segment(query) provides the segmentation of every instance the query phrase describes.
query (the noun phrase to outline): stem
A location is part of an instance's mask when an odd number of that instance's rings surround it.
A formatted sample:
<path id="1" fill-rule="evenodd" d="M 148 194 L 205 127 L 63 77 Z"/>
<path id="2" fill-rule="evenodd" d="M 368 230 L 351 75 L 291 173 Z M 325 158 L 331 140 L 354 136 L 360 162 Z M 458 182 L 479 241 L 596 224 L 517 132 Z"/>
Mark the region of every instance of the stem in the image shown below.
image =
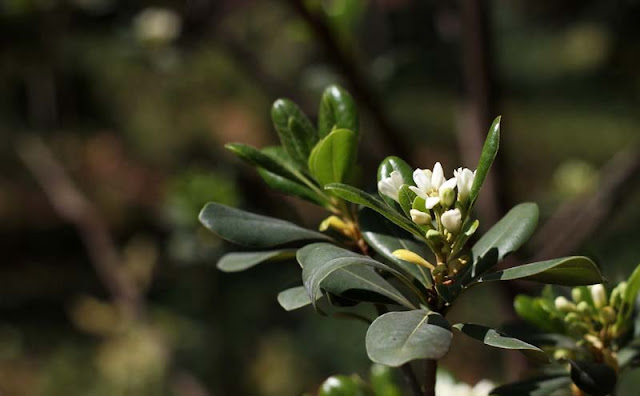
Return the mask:
<path id="1" fill-rule="evenodd" d="M 406 382 L 410 389 L 410 390 L 414 396 L 421 396 L 422 394 L 421 390 L 420 385 L 410 364 L 411 363 L 406 363 L 400 367 L 400 369 Z"/>
<path id="2" fill-rule="evenodd" d="M 437 360 L 430 359 L 426 361 L 426 367 L 424 389 L 424 396 L 435 396 L 436 375 L 437 371 Z"/>

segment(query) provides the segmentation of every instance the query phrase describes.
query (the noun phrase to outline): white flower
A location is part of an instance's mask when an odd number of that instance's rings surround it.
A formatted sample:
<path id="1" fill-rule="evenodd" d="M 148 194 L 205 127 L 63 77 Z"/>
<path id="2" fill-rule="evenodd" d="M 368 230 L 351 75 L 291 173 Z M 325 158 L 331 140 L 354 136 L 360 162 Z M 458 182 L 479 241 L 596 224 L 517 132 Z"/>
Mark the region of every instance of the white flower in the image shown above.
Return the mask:
<path id="1" fill-rule="evenodd" d="M 410 211 L 410 215 L 412 219 L 416 224 L 421 225 L 426 225 L 431 223 L 432 219 L 428 212 L 426 213 L 416 209 L 411 209 Z"/>
<path id="2" fill-rule="evenodd" d="M 457 209 L 448 210 L 444 212 L 441 216 L 441 220 L 442 224 L 449 232 L 454 233 L 458 232 L 460 230 L 462 223 L 462 219 L 461 210 Z"/>
<path id="3" fill-rule="evenodd" d="M 473 184 L 475 176 L 475 171 L 472 172 L 469 168 L 459 168 L 456 170 L 454 170 L 454 176 L 457 181 L 458 195 L 458 200 L 464 202 L 468 199 L 470 194 L 471 188 Z"/>
<path id="4" fill-rule="evenodd" d="M 438 161 L 434 166 L 433 171 L 430 170 L 416 169 L 412 175 L 417 187 L 412 186 L 408 187 L 417 195 L 425 200 L 425 205 L 427 209 L 431 209 L 440 203 L 441 200 L 440 195 L 446 190 L 455 188 L 457 183 L 455 178 L 446 180 L 443 169 L 440 163 Z"/>
<path id="5" fill-rule="evenodd" d="M 443 371 L 438 371 L 435 391 L 436 395 L 457 396 L 488 396 L 489 392 L 495 388 L 495 384 L 487 380 L 482 380 L 472 387 L 464 383 L 457 382 L 447 373 Z"/>
<path id="6" fill-rule="evenodd" d="M 398 202 L 398 193 L 400 188 L 404 183 L 401 173 L 398 171 L 392 171 L 389 177 L 384 178 L 378 182 L 378 188 L 379 192 L 389 197 Z"/>

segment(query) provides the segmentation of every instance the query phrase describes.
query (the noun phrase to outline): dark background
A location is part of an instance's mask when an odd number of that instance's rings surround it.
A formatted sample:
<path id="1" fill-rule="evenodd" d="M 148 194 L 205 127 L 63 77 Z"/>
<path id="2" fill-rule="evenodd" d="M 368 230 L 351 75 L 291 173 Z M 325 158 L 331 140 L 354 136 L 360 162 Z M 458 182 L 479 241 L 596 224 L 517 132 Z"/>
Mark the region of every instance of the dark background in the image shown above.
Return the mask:
<path id="1" fill-rule="evenodd" d="M 376 165 L 387 155 L 398 154 L 416 167 L 428 167 L 441 160 L 448 175 L 459 165 L 474 166 L 491 119 L 502 113 L 502 147 L 489 184 L 484 187 L 478 215 L 486 228 L 516 203 L 527 200 L 539 202 L 543 214 L 538 234 L 515 260 L 524 261 L 579 253 L 594 257 L 612 283 L 623 279 L 639 261 L 640 212 L 638 191 L 640 98 L 640 2 L 631 0 L 593 1 L 521 0 L 470 1 L 396 0 L 202 0 L 149 2 L 108 0 L 2 0 L 0 10 L 0 251 L 0 395 L 291 395 L 314 390 L 328 374 L 368 372 L 363 323 L 321 317 L 308 308 L 287 314 L 276 304 L 276 294 L 299 278 L 295 263 L 265 265 L 237 275 L 217 272 L 214 262 L 229 247 L 200 227 L 196 215 L 205 202 L 213 200 L 316 227 L 325 214 L 310 206 L 269 191 L 253 171 L 223 150 L 223 144 L 232 140 L 262 147 L 277 141 L 268 116 L 271 102 L 282 95 L 297 100 L 313 119 L 323 87 L 333 82 L 345 86 L 358 101 L 361 117 L 361 186 L 373 185 Z M 484 377 L 500 383 L 525 374 L 520 355 L 494 351 L 457 338 L 443 366 L 471 384 Z M 464 298 L 452 313 L 472 321 L 495 326 L 512 317 L 511 297 L 520 290 L 537 291 L 529 284 L 505 289 L 480 288 Z M 639 380 L 631 373 L 622 379 L 628 387 Z M 133 313 L 126 320 L 119 309 Z"/>

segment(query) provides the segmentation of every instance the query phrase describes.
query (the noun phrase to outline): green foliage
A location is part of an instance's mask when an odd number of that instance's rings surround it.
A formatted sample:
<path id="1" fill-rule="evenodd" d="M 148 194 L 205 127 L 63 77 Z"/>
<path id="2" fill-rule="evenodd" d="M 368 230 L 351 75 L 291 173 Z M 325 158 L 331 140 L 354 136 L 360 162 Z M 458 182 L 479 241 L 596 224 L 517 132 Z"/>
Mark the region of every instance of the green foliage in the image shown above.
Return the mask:
<path id="1" fill-rule="evenodd" d="M 267 184 L 280 191 L 318 204 L 332 212 L 319 226 L 320 233 L 281 220 L 260 216 L 212 203 L 205 206 L 199 218 L 206 227 L 229 241 L 258 249 L 283 246 L 288 249 L 229 254 L 220 261 L 219 268 L 228 271 L 240 271 L 265 261 L 290 257 L 297 247 L 296 258 L 301 267 L 303 285 L 288 289 L 278 294 L 278 301 L 285 310 L 292 310 L 312 304 L 319 312 L 317 301 L 323 297 L 344 316 L 368 319 L 342 309 L 361 303 L 373 303 L 378 316 L 371 323 L 366 336 L 367 354 L 372 361 L 396 367 L 417 359 L 440 359 L 447 353 L 453 337 L 450 325 L 444 317 L 457 297 L 470 286 L 497 280 L 524 280 L 563 285 L 584 285 L 604 281 L 596 265 L 586 257 L 570 257 L 522 265 L 492 273 L 486 273 L 507 256 L 524 245 L 534 232 L 538 219 L 537 204 L 524 203 L 514 207 L 469 249 L 467 242 L 478 228 L 479 222 L 473 218 L 472 208 L 497 154 L 500 138 L 500 117 L 496 118 L 488 133 L 476 171 L 460 168 L 454 172 L 455 178 L 447 179 L 439 162 L 430 170 L 414 170 L 399 157 L 387 157 L 379 166 L 377 176 L 380 198 L 348 183 L 355 165 L 358 136 L 358 123 L 353 100 L 343 89 L 332 85 L 324 92 L 320 105 L 317 131 L 298 107 L 288 100 L 277 100 L 272 109 L 272 117 L 282 145 L 259 150 L 239 143 L 226 146 L 235 154 L 256 167 Z M 549 361 L 548 355 L 536 345 L 482 325 L 461 323 L 454 326 L 463 333 L 492 347 L 519 350 L 539 361 Z M 534 322 L 541 323 L 548 319 L 547 304 L 520 298 L 516 309 Z M 361 388 L 350 377 L 335 378 L 335 382 L 352 393 Z M 324 388 L 320 392 L 343 392 L 336 389 Z"/>
<path id="2" fill-rule="evenodd" d="M 452 339 L 451 326 L 441 315 L 423 310 L 413 310 L 401 312 L 391 312 L 381 315 L 372 323 L 367 332 L 366 338 L 367 354 L 372 361 L 394 367 L 399 366 L 414 359 L 440 359 L 448 352 Z"/>

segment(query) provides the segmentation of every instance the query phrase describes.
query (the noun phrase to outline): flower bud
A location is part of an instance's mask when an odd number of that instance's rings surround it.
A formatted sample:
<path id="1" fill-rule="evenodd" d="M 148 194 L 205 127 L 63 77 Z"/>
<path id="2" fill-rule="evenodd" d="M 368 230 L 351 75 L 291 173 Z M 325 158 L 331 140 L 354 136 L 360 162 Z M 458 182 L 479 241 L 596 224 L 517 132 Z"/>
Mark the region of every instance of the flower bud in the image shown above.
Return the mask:
<path id="1" fill-rule="evenodd" d="M 413 222 L 419 225 L 426 225 L 431 224 L 432 219 L 429 213 L 426 213 L 416 209 L 411 209 L 410 211 L 410 215 Z"/>
<path id="2" fill-rule="evenodd" d="M 554 303 L 555 307 L 558 311 L 565 312 L 571 312 L 576 310 L 576 305 L 568 300 L 563 296 L 560 296 L 555 299 Z"/>
<path id="3" fill-rule="evenodd" d="M 444 208 L 448 208 L 452 205 L 455 200 L 455 193 L 453 189 L 451 188 L 445 188 L 447 189 L 442 189 L 439 191 L 440 203 Z"/>
<path id="4" fill-rule="evenodd" d="M 585 301 L 585 299 L 583 293 L 583 289 L 580 287 L 576 287 L 572 289 L 571 293 L 572 299 L 576 304 L 582 302 L 580 301 Z"/>
<path id="5" fill-rule="evenodd" d="M 591 309 L 590 304 L 585 301 L 581 301 L 581 302 L 577 304 L 577 310 L 581 313 L 588 313 Z"/>
<path id="6" fill-rule="evenodd" d="M 392 255 L 397 258 L 401 260 L 426 267 L 433 271 L 434 266 L 422 257 L 419 255 L 409 250 L 403 249 L 398 249 L 393 252 Z"/>
<path id="7" fill-rule="evenodd" d="M 617 309 L 617 308 L 621 304 L 624 293 L 626 290 L 626 282 L 622 282 L 616 286 L 612 291 L 610 296 L 609 303 L 612 307 Z"/>
<path id="8" fill-rule="evenodd" d="M 568 324 L 577 322 L 581 322 L 580 316 L 578 314 L 574 312 L 569 312 L 564 318 L 565 323 L 569 323 Z"/>
<path id="9" fill-rule="evenodd" d="M 459 209 L 453 209 L 447 211 L 442 214 L 441 219 L 442 224 L 448 231 L 452 233 L 456 233 L 460 230 L 462 223 L 461 213 Z"/>
<path id="10" fill-rule="evenodd" d="M 426 238 L 431 241 L 434 242 L 442 242 L 443 238 L 442 234 L 440 234 L 437 230 L 433 229 L 431 229 L 426 232 Z"/>
<path id="11" fill-rule="evenodd" d="M 555 360 L 568 359 L 572 359 L 573 355 L 571 351 L 567 349 L 557 349 L 554 353 L 553 355 Z"/>
<path id="12" fill-rule="evenodd" d="M 604 307 L 607 303 L 606 290 L 602 284 L 597 284 L 589 287 L 594 305 L 596 308 L 600 308 Z"/>
<path id="13" fill-rule="evenodd" d="M 459 168 L 454 171 L 454 177 L 456 178 L 458 191 L 458 200 L 464 202 L 469 198 L 471 187 L 472 187 L 475 175 L 475 172 L 473 172 L 469 169 L 465 168 Z"/>

